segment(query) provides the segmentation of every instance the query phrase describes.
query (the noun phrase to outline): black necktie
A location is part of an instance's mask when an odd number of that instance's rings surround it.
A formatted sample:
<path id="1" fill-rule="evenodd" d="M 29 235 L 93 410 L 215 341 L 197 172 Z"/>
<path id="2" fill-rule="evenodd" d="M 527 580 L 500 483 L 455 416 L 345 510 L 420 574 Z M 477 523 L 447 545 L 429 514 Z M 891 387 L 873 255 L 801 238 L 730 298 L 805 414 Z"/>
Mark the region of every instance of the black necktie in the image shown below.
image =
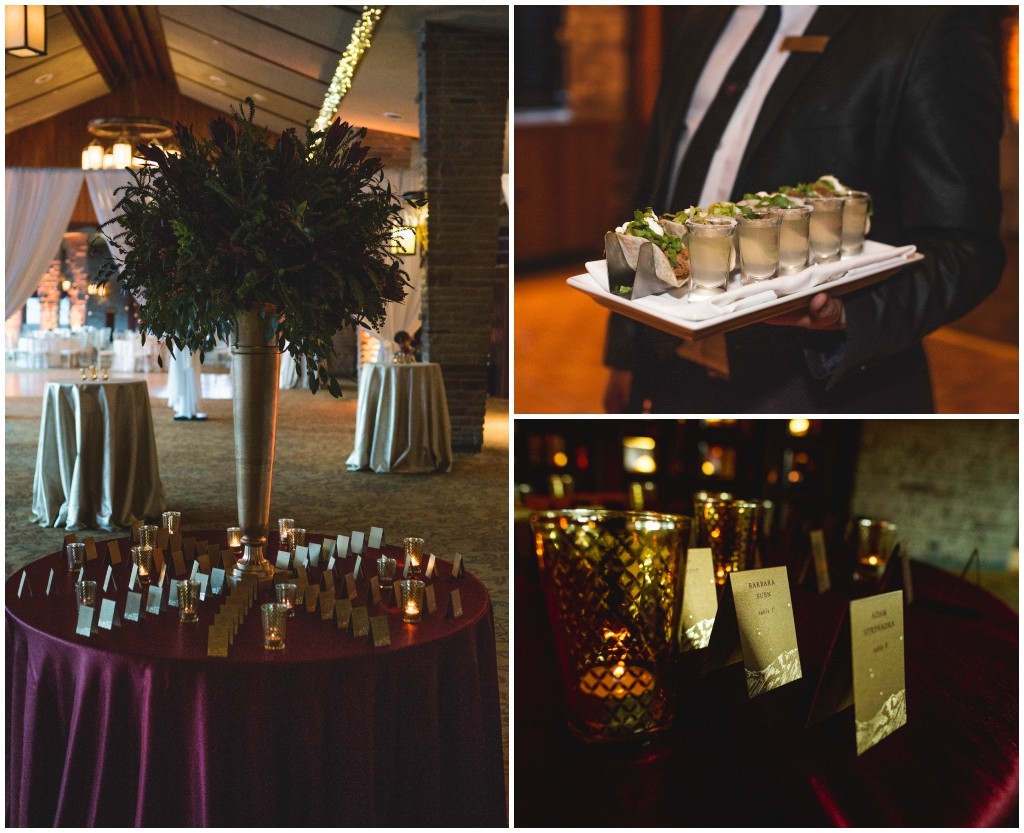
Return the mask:
<path id="1" fill-rule="evenodd" d="M 726 127 L 755 70 L 760 62 L 778 27 L 781 13 L 779 6 L 767 6 L 761 20 L 736 58 L 692 139 L 684 157 L 668 210 L 677 211 L 698 203 L 709 166 Z"/>

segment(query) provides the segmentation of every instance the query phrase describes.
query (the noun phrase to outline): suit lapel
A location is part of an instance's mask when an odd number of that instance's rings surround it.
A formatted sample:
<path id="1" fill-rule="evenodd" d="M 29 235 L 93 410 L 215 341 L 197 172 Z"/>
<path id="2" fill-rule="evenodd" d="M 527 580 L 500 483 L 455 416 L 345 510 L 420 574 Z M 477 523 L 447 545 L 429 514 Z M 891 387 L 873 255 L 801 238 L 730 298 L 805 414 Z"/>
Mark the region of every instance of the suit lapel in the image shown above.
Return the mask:
<path id="1" fill-rule="evenodd" d="M 782 114 L 791 98 L 803 80 L 814 67 L 823 53 L 793 53 L 788 58 L 765 100 L 746 148 L 740 168 L 741 175 L 754 151 Z M 814 15 L 804 34 L 832 36 L 837 33 L 855 11 L 855 7 L 845 6 L 822 6 Z"/>

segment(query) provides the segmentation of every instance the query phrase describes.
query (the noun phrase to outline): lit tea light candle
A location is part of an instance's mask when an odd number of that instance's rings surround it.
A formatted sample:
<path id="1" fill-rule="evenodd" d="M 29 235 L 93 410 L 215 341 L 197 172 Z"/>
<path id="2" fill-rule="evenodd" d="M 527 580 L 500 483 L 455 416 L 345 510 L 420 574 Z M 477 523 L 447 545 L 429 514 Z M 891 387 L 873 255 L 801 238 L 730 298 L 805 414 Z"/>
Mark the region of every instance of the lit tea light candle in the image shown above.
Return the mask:
<path id="1" fill-rule="evenodd" d="M 424 602 L 425 588 L 425 582 L 413 579 L 399 581 L 398 600 L 403 622 L 408 623 L 416 623 L 421 620 Z"/>
<path id="2" fill-rule="evenodd" d="M 226 529 L 227 535 L 227 543 L 229 548 L 238 548 L 242 546 L 242 529 L 239 527 L 230 527 Z"/>
<path id="3" fill-rule="evenodd" d="M 653 673 L 646 669 L 620 661 L 613 666 L 597 665 L 587 670 L 580 679 L 579 690 L 583 696 L 581 704 L 588 723 L 594 731 L 603 734 L 625 734 L 646 729 L 657 722 L 658 716 L 655 712 L 664 706 L 664 697 L 657 697 L 659 687 Z"/>
<path id="4" fill-rule="evenodd" d="M 419 606 L 417 604 L 415 600 L 411 599 L 407 603 L 405 609 L 405 613 L 409 616 L 418 616 L 420 612 Z"/>

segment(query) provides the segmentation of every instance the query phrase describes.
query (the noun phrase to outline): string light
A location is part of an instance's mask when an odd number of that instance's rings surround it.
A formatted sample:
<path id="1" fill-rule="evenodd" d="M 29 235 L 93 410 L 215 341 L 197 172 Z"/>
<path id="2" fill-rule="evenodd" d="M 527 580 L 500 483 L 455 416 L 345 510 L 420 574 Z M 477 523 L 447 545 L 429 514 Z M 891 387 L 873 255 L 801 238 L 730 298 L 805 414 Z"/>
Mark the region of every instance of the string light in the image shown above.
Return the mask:
<path id="1" fill-rule="evenodd" d="M 364 52 L 370 48 L 373 31 L 382 13 L 381 9 L 363 6 L 363 11 L 352 31 L 350 41 L 338 64 L 314 127 L 316 131 L 324 130 L 330 123 L 339 106 L 341 100 L 351 86 L 352 78 Z"/>

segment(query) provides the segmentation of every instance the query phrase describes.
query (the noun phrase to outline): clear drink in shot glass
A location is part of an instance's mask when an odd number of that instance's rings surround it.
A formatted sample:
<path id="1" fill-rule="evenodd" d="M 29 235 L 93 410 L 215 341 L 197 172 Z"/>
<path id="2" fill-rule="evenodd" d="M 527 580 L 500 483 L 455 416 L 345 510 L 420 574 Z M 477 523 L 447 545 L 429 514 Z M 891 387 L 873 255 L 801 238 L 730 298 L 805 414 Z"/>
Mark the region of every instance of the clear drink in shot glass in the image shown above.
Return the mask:
<path id="1" fill-rule="evenodd" d="M 791 207 L 772 207 L 772 211 L 780 216 L 779 275 L 790 275 L 801 271 L 808 266 L 809 248 L 809 224 L 812 208 L 808 205 L 799 205 Z"/>
<path id="2" fill-rule="evenodd" d="M 842 236 L 844 197 L 838 196 L 819 196 L 808 199 L 812 209 L 809 224 L 809 241 L 810 257 L 813 263 L 824 263 L 836 261 L 840 256 L 840 245 Z"/>
<path id="3" fill-rule="evenodd" d="M 856 255 L 862 252 L 867 228 L 868 214 L 870 206 L 870 196 L 867 192 L 857 191 L 844 192 L 845 201 L 843 211 L 841 243 L 841 255 L 845 257 Z"/>
<path id="4" fill-rule="evenodd" d="M 739 217 L 737 230 L 742 283 L 747 284 L 775 278 L 778 271 L 780 248 L 780 231 L 781 217 L 769 211 L 763 211 Z"/>
<path id="5" fill-rule="evenodd" d="M 699 296 L 711 296 L 725 292 L 732 265 L 733 255 L 733 239 L 737 220 L 729 217 L 710 216 L 699 219 L 691 219 L 686 222 L 687 231 L 686 242 L 689 251 L 691 271 L 691 294 Z"/>

